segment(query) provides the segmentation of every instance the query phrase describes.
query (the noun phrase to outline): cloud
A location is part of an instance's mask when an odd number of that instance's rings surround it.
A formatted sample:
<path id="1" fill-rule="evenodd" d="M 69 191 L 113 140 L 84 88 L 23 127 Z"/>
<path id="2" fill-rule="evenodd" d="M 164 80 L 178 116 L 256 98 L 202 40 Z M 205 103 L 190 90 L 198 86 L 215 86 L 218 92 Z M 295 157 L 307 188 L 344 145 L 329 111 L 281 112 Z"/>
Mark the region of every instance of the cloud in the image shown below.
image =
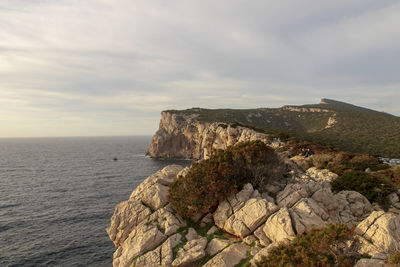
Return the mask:
<path id="1" fill-rule="evenodd" d="M 0 3 L 0 115 L 0 122 L 5 130 L 0 135 L 50 135 L 85 134 L 151 134 L 157 126 L 160 110 L 198 106 L 211 108 L 226 107 L 236 108 L 277 107 L 286 104 L 303 104 L 315 102 L 324 97 L 343 100 L 400 115 L 400 110 L 397 104 L 400 100 L 399 90 L 400 46 L 400 6 L 397 1 L 362 0 L 321 2 L 316 0 L 292 1 L 194 1 L 94 0 L 82 1 L 60 0 L 5 0 Z M 73 126 L 81 129 L 74 134 Z"/>

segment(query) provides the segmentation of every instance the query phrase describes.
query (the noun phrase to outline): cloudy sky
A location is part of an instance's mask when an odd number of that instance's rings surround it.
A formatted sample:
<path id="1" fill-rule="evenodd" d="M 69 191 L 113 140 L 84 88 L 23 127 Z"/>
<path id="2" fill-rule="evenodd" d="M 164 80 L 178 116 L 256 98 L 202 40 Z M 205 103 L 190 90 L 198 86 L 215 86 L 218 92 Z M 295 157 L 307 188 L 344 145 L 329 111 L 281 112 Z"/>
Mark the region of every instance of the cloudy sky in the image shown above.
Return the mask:
<path id="1" fill-rule="evenodd" d="M 278 107 L 285 104 L 298 104 L 317 103 L 321 97 L 330 98 L 400 115 L 400 2 L 396 0 L 338 0 L 332 1 L 310 0 L 289 1 L 264 0 L 260 1 L 228 0 L 167 0 L 0 0 L 0 137 L 110 135 L 150 135 L 157 129 L 160 110 L 196 107 L 217 108 L 241 108 Z"/>

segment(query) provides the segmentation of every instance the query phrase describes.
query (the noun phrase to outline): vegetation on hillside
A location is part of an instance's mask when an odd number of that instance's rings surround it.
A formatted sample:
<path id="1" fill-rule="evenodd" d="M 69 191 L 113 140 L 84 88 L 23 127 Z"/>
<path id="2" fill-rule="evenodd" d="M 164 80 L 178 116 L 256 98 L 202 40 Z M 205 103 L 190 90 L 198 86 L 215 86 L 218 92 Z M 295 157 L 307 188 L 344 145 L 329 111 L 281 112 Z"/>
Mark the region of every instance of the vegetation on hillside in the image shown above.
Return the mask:
<path id="1" fill-rule="evenodd" d="M 256 187 L 265 184 L 272 179 L 279 179 L 282 175 L 284 169 L 280 164 L 279 159 L 274 150 L 260 141 L 255 141 L 251 142 L 244 142 L 228 148 L 224 151 L 220 150 L 215 151 L 208 159 L 193 163 L 189 172 L 186 176 L 177 178 L 170 186 L 168 199 L 175 208 L 179 215 L 185 218 L 190 218 L 196 214 L 203 214 L 214 211 L 218 204 L 229 196 L 240 191 L 244 184 L 250 182 Z"/>
<path id="2" fill-rule="evenodd" d="M 356 242 L 354 233 L 352 229 L 348 229 L 345 224 L 340 224 L 334 225 L 330 224 L 326 227 L 321 229 L 313 229 L 306 233 L 298 234 L 293 241 L 288 244 L 281 244 L 274 248 L 269 252 L 268 256 L 263 258 L 257 265 L 263 267 L 286 267 L 307 266 L 311 267 L 330 266 L 340 266 L 342 267 L 353 266 L 358 259 L 362 257 L 356 253 L 352 244 Z"/>
<path id="3" fill-rule="evenodd" d="M 389 205 L 387 196 L 393 192 L 397 189 L 391 184 L 380 178 L 364 172 L 358 172 L 354 171 L 352 172 L 347 172 L 342 175 L 338 178 L 332 182 L 332 189 L 335 193 L 343 190 L 347 190 L 356 191 L 360 193 L 366 197 L 371 203 L 375 202 L 379 204 L 386 209 L 390 206 Z"/>
<path id="4" fill-rule="evenodd" d="M 269 108 L 247 109 L 240 110 L 236 109 L 218 109 L 214 110 L 197 108 L 180 111 L 170 110 L 168 112 L 180 114 L 198 114 L 198 120 L 208 122 L 218 122 L 253 128 L 260 131 L 272 134 L 280 134 L 287 135 L 304 140 L 325 144 L 332 145 L 346 151 L 354 153 L 363 153 L 388 157 L 400 158 L 400 118 L 389 114 L 355 106 L 337 101 L 324 99 L 324 104 L 310 105 L 276 108 Z M 330 119 L 336 121 L 329 127 L 327 127 Z"/>

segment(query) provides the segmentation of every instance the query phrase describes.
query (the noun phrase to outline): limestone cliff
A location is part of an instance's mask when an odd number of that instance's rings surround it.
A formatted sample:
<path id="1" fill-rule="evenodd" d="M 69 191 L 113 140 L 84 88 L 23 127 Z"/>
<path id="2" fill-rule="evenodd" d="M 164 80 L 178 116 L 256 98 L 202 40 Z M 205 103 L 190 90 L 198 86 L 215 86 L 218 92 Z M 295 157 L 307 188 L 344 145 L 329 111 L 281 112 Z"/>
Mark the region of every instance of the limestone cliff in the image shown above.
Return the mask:
<path id="1" fill-rule="evenodd" d="M 153 137 L 147 153 L 150 157 L 163 158 L 203 159 L 208 157 L 213 149 L 224 149 L 228 146 L 233 145 L 238 142 L 246 141 L 259 140 L 267 142 L 269 139 L 266 134 L 260 133 L 248 128 L 238 126 L 234 127 L 225 123 L 213 122 L 215 123 L 203 122 L 197 120 L 198 114 L 172 113 L 165 111 L 161 113 L 161 118 L 158 130 Z M 276 145 L 276 142 L 270 145 Z"/>

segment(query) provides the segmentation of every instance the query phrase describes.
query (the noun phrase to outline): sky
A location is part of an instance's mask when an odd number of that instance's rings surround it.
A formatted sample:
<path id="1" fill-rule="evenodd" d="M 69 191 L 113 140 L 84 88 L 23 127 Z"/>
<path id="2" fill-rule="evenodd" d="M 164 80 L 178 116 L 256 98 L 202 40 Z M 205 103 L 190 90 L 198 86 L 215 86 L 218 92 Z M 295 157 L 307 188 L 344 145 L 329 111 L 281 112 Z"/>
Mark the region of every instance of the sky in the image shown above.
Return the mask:
<path id="1" fill-rule="evenodd" d="M 296 105 L 318 103 L 322 97 L 338 100 L 400 116 L 400 2 L 396 0 L 336 0 L 328 1 L 314 0 L 282 1 L 270 0 L 205 0 L 199 1 L 185 0 L 0 0 L 0 137 L 84 136 L 131 135 L 150 135 L 157 131 L 161 110 L 197 107 L 210 108 L 242 108 L 279 107 L 286 104 Z"/>

